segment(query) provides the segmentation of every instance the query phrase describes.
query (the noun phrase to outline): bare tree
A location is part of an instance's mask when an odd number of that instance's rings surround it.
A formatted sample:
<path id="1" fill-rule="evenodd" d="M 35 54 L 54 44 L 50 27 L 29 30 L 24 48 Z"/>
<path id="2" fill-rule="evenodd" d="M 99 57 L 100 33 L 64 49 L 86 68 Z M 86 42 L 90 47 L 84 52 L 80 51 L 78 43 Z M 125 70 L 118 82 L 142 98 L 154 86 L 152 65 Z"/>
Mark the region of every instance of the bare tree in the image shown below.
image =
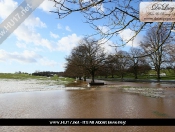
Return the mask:
<path id="1" fill-rule="evenodd" d="M 137 56 L 141 56 L 143 54 L 142 49 L 138 48 L 135 48 L 131 47 L 129 52 L 131 60 L 130 58 L 130 66 L 129 71 L 134 74 L 135 79 L 138 79 L 138 75 L 141 69 L 144 71 L 142 68 L 143 68 L 143 66 L 149 65 L 147 64 L 146 63 L 145 57 L 138 58 L 140 57 Z"/>
<path id="2" fill-rule="evenodd" d="M 105 62 L 107 63 L 105 63 L 107 68 L 108 68 L 109 73 L 112 77 L 113 79 L 114 77 L 114 76 L 117 70 L 117 60 L 118 62 L 117 57 L 116 55 L 108 55 Z"/>
<path id="3" fill-rule="evenodd" d="M 130 57 L 128 53 L 129 52 L 123 51 L 119 51 L 116 56 L 117 56 L 117 72 L 118 74 L 121 78 L 122 80 L 127 71 L 130 65 Z"/>
<path id="4" fill-rule="evenodd" d="M 98 35 L 100 34 L 102 38 L 101 39 L 109 40 L 110 38 L 115 37 L 122 31 L 125 29 L 129 29 L 135 32 L 135 34 L 126 42 L 120 43 L 120 45 L 118 41 L 117 46 L 122 46 L 126 44 L 128 42 L 134 39 L 134 37 L 147 28 L 151 25 L 153 24 L 154 25 L 156 23 L 141 22 L 139 19 L 139 6 L 140 2 L 144 1 L 145 3 L 145 0 L 51 0 L 55 2 L 56 11 L 52 11 L 50 12 L 57 13 L 60 19 L 65 17 L 75 12 L 79 12 L 83 14 L 86 19 L 86 23 L 90 24 L 91 27 L 97 32 L 92 35 Z M 171 31 L 174 27 L 174 23 L 165 23 L 167 26 L 168 32 L 170 36 Z M 159 23 L 159 27 L 160 29 L 163 23 Z M 100 22 L 103 25 L 99 25 Z M 163 38 L 166 40 L 167 38 L 168 37 Z M 162 0 L 157 0 L 160 1 L 164 1 Z M 168 1 L 172 1 L 174 0 L 170 0 Z M 117 45 L 113 45 L 111 46 L 115 46 Z M 156 0 L 151 0 L 154 1 Z"/>
<path id="5" fill-rule="evenodd" d="M 77 66 L 77 68 L 83 70 L 83 74 L 84 73 L 88 72 L 91 76 L 92 77 L 92 81 L 90 82 L 94 83 L 94 80 L 95 74 L 100 68 L 100 67 L 104 65 L 104 60 L 105 62 L 106 55 L 103 48 L 101 46 L 96 40 L 92 39 L 83 38 L 79 43 L 79 46 L 75 47 L 72 51 L 71 56 L 69 61 L 73 63 L 72 64 Z"/>
<path id="6" fill-rule="evenodd" d="M 169 38 L 165 40 L 165 38 L 169 32 L 165 25 L 160 29 L 159 30 L 158 26 L 154 26 L 148 30 L 144 39 L 141 43 L 141 46 L 146 54 L 149 54 L 148 58 L 150 62 L 151 65 L 154 66 L 155 70 L 157 73 L 157 77 L 158 81 L 160 78 L 160 74 L 161 66 L 165 65 L 169 60 L 167 59 L 169 58 L 168 55 L 169 55 L 166 49 L 166 45 L 167 47 L 169 43 L 170 45 L 171 39 L 172 41 L 171 37 L 167 37 Z"/>
<path id="7" fill-rule="evenodd" d="M 66 58 L 67 62 L 65 67 L 64 76 L 73 77 L 79 77 L 79 81 L 84 74 L 84 71 L 83 71 L 82 67 L 78 66 L 75 62 L 76 61 L 72 59 L 74 58 L 70 58 L 70 56 Z"/>
<path id="8" fill-rule="evenodd" d="M 167 66 L 168 69 L 174 69 L 174 73 L 175 71 L 175 45 L 173 42 L 172 44 L 168 44 L 166 47 L 166 51 L 168 54 L 167 59 L 168 57 L 167 61 L 169 60 L 169 62 L 167 62 Z"/>

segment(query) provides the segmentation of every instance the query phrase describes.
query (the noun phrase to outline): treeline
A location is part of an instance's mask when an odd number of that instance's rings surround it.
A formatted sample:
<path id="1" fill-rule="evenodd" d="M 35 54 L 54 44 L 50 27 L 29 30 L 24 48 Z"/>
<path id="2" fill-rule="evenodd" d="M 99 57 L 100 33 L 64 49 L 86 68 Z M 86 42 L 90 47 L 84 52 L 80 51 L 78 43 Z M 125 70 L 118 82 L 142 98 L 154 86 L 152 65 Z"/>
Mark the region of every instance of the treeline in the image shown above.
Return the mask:
<path id="1" fill-rule="evenodd" d="M 64 75 L 70 77 L 82 77 L 86 78 L 91 76 L 93 83 L 95 76 L 106 76 L 106 77 L 110 76 L 114 77 L 116 75 L 122 78 L 127 74 L 133 74 L 136 80 L 140 74 L 141 75 L 146 74 L 149 70 L 154 69 L 157 75 L 157 79 L 160 79 L 160 70 L 167 67 L 174 68 L 175 52 L 174 54 L 175 48 L 173 37 L 169 33 L 167 28 L 166 30 L 166 25 L 161 28 L 158 28 L 158 25 L 155 25 L 148 30 L 147 31 L 144 39 L 140 41 L 140 46 L 136 48 L 132 47 L 129 51 L 118 51 L 114 54 L 105 53 L 104 48 L 102 48 L 102 44 L 94 39 L 84 38 L 80 41 L 78 46 L 73 49 L 70 55 L 66 58 L 67 62 L 66 65 L 66 69 Z"/>
<path id="2" fill-rule="evenodd" d="M 55 72 L 47 71 L 39 72 L 35 71 L 37 72 L 32 73 L 32 75 L 37 76 L 45 76 L 50 77 L 55 75 L 59 76 L 63 76 L 63 72 Z"/>

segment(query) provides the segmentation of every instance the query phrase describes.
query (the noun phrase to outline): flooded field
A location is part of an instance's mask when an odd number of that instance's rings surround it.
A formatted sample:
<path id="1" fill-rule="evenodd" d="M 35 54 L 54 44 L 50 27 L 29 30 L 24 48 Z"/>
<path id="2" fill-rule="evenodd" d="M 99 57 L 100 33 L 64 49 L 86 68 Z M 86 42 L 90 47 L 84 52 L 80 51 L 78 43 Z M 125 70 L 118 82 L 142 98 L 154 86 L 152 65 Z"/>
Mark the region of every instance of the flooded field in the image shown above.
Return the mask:
<path id="1" fill-rule="evenodd" d="M 44 91 L 28 91 L 2 93 L 0 95 L 0 118 L 175 118 L 175 96 L 175 89 L 173 88 L 173 84 L 132 83 L 120 82 L 116 83 L 108 82 L 110 84 L 99 87 L 99 86 L 89 88 L 81 89 L 56 89 Z M 39 131 L 48 132 L 60 132 L 64 131 L 69 132 L 87 132 L 91 131 L 94 132 L 98 131 L 103 132 L 122 132 L 120 131 L 129 132 L 170 132 L 175 132 L 175 127 L 156 126 L 154 127 L 150 126 L 146 127 L 140 126 L 124 126 L 120 127 L 112 126 L 108 127 L 100 126 L 96 127 L 92 126 L 78 126 L 74 127 L 68 126 L 54 126 L 56 127 L 48 126 L 10 126 L 1 126 L 0 129 L 1 132 L 35 132 Z M 158 92 L 164 95 L 166 95 L 162 97 L 157 97 L 147 96 L 139 93 L 146 92 L 143 90 L 139 90 L 147 87 L 155 89 L 146 89 L 146 91 L 152 91 L 153 93 Z"/>

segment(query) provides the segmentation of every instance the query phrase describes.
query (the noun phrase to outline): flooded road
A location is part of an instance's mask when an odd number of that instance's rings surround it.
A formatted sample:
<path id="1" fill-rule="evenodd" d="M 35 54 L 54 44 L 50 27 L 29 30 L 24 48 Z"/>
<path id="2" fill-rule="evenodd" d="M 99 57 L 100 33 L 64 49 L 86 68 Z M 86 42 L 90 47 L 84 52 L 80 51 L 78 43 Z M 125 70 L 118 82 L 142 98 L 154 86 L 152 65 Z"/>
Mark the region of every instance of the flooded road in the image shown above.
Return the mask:
<path id="1" fill-rule="evenodd" d="M 0 94 L 0 117 L 3 118 L 175 118 L 175 97 L 154 98 L 145 96 L 139 94 L 124 92 L 117 88 L 104 86 L 102 87 L 96 87 L 88 89 L 82 90 L 62 90 L 46 91 L 24 92 L 10 93 Z M 0 129 L 1 132 L 35 132 L 39 131 L 46 132 L 64 132 L 62 131 L 71 132 L 94 132 L 98 131 L 103 132 L 122 132 L 120 131 L 129 132 L 166 132 L 175 132 L 175 127 L 156 126 L 152 127 L 133 126 L 129 127 L 130 126 L 98 126 L 96 127 L 92 126 L 86 127 L 88 126 L 58 126 L 31 126 L 33 127 L 25 126 L 1 126 Z"/>

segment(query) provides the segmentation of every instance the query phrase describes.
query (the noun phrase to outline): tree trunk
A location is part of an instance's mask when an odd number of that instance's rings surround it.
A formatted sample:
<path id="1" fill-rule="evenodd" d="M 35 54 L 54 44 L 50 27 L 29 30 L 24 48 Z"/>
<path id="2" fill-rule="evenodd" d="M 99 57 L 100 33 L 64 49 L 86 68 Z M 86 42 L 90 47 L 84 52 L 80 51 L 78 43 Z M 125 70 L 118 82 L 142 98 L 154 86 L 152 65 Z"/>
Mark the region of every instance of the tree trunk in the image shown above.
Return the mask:
<path id="1" fill-rule="evenodd" d="M 134 73 L 135 79 L 138 79 L 137 73 L 137 69 L 136 68 Z"/>
<path id="2" fill-rule="evenodd" d="M 86 81 L 86 76 L 84 76 L 84 81 Z"/>
<path id="3" fill-rule="evenodd" d="M 158 68 L 157 71 L 157 80 L 159 81 L 161 79 L 160 76 L 160 68 Z"/>
<path id="4" fill-rule="evenodd" d="M 95 83 L 94 78 L 95 75 L 93 71 L 91 74 L 92 78 L 91 83 Z"/>
<path id="5" fill-rule="evenodd" d="M 134 65 L 134 75 L 135 79 L 138 79 L 137 72 L 138 74 L 138 67 L 135 63 Z"/>
<path id="6" fill-rule="evenodd" d="M 122 72 L 121 77 L 122 81 L 124 76 Z"/>
<path id="7" fill-rule="evenodd" d="M 137 74 L 136 72 L 135 77 L 135 79 L 138 79 Z"/>

